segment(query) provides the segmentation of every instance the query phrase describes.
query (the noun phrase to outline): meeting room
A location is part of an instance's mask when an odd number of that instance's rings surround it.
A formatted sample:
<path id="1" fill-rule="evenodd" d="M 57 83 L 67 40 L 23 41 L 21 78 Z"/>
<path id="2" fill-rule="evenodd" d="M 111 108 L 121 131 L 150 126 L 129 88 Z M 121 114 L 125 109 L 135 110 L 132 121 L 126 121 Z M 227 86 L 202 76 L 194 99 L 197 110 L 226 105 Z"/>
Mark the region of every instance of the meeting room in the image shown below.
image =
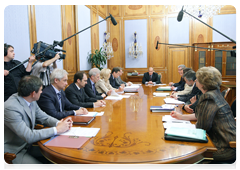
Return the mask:
<path id="1" fill-rule="evenodd" d="M 7 5 L 4 10 L 4 162 L 6 167 L 12 164 L 82 164 L 77 168 L 81 169 L 83 164 L 135 165 L 144 164 L 163 164 L 204 165 L 223 165 L 229 168 L 236 168 L 236 36 L 236 9 L 234 5 Z"/>

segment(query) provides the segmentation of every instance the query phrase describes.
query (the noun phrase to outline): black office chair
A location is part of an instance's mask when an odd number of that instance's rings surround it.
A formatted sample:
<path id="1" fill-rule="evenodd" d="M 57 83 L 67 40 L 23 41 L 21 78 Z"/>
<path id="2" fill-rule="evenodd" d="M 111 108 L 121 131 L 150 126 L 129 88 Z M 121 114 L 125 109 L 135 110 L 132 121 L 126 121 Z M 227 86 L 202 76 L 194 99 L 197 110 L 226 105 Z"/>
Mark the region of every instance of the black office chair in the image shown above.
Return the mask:
<path id="1" fill-rule="evenodd" d="M 232 104 L 231 107 L 232 113 L 233 111 L 233 115 L 236 119 L 236 99 L 235 99 Z"/>

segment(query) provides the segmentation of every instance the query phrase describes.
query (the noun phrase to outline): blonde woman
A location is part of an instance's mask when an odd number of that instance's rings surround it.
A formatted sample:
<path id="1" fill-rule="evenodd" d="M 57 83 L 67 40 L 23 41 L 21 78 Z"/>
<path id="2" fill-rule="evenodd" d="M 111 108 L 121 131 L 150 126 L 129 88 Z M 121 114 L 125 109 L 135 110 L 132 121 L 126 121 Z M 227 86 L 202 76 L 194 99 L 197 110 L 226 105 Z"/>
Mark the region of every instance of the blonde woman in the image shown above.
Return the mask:
<path id="1" fill-rule="evenodd" d="M 103 69 L 102 69 L 100 73 L 100 77 L 99 81 L 95 84 L 95 87 L 99 94 L 100 93 L 107 93 L 105 94 L 110 95 L 113 89 L 114 90 L 116 91 L 114 92 L 119 92 L 123 91 L 123 88 L 122 87 L 118 87 L 120 88 L 118 89 L 113 88 L 109 82 L 109 78 L 111 73 L 111 70 L 106 68 L 105 68 Z"/>

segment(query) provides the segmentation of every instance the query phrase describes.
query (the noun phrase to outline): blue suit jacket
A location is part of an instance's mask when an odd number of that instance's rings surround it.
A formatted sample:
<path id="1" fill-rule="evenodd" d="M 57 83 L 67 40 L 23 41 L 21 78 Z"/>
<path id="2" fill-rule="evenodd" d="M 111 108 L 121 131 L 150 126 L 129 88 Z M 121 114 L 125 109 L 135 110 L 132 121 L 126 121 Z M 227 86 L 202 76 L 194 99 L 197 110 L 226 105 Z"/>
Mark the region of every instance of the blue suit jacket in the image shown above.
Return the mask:
<path id="1" fill-rule="evenodd" d="M 45 87 L 37 103 L 42 110 L 53 117 L 54 117 L 60 120 L 61 119 L 66 117 L 70 115 L 74 115 L 73 109 L 74 110 L 78 110 L 80 107 L 71 103 L 66 97 L 64 92 L 65 91 L 61 90 L 61 98 L 62 108 L 62 112 L 60 112 L 60 107 L 58 98 L 56 93 L 52 85 L 48 85 L 50 86 Z"/>

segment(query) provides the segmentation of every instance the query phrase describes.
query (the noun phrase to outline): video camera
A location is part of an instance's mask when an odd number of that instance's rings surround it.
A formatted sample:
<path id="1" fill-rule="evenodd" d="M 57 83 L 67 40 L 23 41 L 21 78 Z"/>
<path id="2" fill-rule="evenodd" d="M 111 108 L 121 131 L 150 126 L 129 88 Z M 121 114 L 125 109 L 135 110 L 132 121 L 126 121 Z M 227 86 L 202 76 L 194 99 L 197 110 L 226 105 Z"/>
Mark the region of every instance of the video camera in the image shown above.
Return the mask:
<path id="1" fill-rule="evenodd" d="M 41 60 L 44 61 L 51 59 L 57 54 L 57 52 L 61 51 L 62 52 L 67 52 L 64 50 L 55 48 L 55 47 L 41 41 L 37 42 L 39 43 L 35 43 L 33 49 L 30 51 L 34 54 L 38 54 L 39 55 L 35 57 L 37 58 L 41 57 Z M 59 53 L 60 58 L 58 59 L 65 59 L 65 56 L 67 55 Z M 57 43 L 55 40 L 54 43 Z M 45 52 L 42 51 L 46 50 L 45 51 Z M 62 47 L 63 43 L 61 46 Z"/>

